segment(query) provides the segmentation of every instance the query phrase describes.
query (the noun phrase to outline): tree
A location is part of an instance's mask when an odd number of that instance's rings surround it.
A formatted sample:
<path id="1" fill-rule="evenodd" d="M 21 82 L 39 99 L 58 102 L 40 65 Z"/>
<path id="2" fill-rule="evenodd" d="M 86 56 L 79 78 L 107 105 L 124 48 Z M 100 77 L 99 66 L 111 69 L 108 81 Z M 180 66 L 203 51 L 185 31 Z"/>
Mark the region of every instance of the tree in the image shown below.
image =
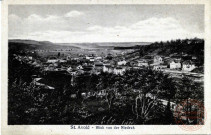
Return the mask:
<path id="1" fill-rule="evenodd" d="M 191 108 L 189 101 L 190 98 L 191 100 L 193 96 L 193 92 L 192 92 L 194 89 L 194 82 L 188 78 L 187 77 L 183 77 L 181 80 L 179 91 L 177 96 L 178 96 L 177 98 L 183 101 L 186 101 L 187 106 L 186 109 L 186 120 L 187 124 L 189 123 L 188 116 L 189 112 L 190 112 L 192 111 L 188 108 Z"/>
<path id="2" fill-rule="evenodd" d="M 114 101 L 116 96 L 115 95 L 115 91 L 112 89 L 107 89 L 106 97 L 107 105 L 108 103 L 109 112 L 110 112 Z"/>
<path id="3" fill-rule="evenodd" d="M 38 109 L 34 109 L 37 108 L 44 103 L 45 95 L 41 94 L 42 93 L 37 93 L 37 91 L 40 91 L 40 88 L 35 86 L 32 82 L 28 85 L 27 83 L 21 82 L 17 83 L 15 80 L 11 86 L 9 86 L 8 98 L 8 112 L 9 120 L 8 118 L 9 124 L 16 124 L 20 123 L 22 124 L 31 123 L 35 123 L 36 121 L 36 116 L 35 114 L 37 113 Z M 31 114 L 33 117 L 33 113 L 35 116 L 32 118 L 30 118 Z"/>
<path id="4" fill-rule="evenodd" d="M 60 53 L 59 51 L 57 56 L 58 56 L 59 59 L 60 55 Z"/>
<path id="5" fill-rule="evenodd" d="M 147 97 L 143 94 L 139 94 L 136 98 L 135 100 L 135 104 L 134 108 L 135 106 L 134 110 L 135 108 L 136 119 L 144 123 L 148 120 L 150 116 L 149 116 L 151 111 L 152 111 L 156 103 L 156 99 L 151 99 Z"/>
<path id="6" fill-rule="evenodd" d="M 138 95 L 135 96 L 135 104 L 132 110 L 134 110 L 135 116 L 136 114 L 136 119 L 143 122 L 143 123 L 148 120 L 155 105 L 156 105 L 157 101 L 156 99 L 152 97 L 150 98 L 146 96 L 148 94 L 153 92 L 157 85 L 156 81 L 157 81 L 155 76 L 159 75 L 158 74 L 157 72 L 146 68 L 147 69 L 134 70 L 130 70 L 125 73 L 125 81 L 129 83 L 129 86 L 134 89 L 134 88 L 138 91 Z"/>

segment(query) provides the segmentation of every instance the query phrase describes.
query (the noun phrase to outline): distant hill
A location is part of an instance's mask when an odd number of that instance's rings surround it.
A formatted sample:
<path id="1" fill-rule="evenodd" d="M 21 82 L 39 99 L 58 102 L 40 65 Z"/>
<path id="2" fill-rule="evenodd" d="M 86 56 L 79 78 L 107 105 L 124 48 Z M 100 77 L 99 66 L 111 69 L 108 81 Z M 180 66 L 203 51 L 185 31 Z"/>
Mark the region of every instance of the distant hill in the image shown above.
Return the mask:
<path id="1" fill-rule="evenodd" d="M 72 48 L 79 49 L 116 49 L 136 49 L 137 46 L 148 45 L 152 43 L 148 42 L 115 42 L 97 43 L 54 43 L 47 41 L 43 41 L 27 40 L 15 39 L 13 40 L 9 40 L 9 48 L 12 49 L 20 49 L 25 50 L 25 49 L 29 50 L 42 49 L 48 49 L 46 50 L 55 49 L 74 49 Z"/>
<path id="2" fill-rule="evenodd" d="M 98 45 L 94 43 L 56 43 L 63 46 L 70 46 L 77 47 L 83 49 L 88 49 L 99 48 L 99 45 Z"/>
<path id="3" fill-rule="evenodd" d="M 68 45 L 76 47 L 79 47 L 83 49 L 104 49 L 102 48 L 107 49 L 117 49 L 123 47 L 123 48 L 126 47 L 126 48 L 129 47 L 130 49 L 130 47 L 134 48 L 133 47 L 138 45 L 139 46 L 152 44 L 149 42 L 99 42 L 97 43 L 57 43 L 60 45 Z"/>
<path id="4" fill-rule="evenodd" d="M 31 45 L 54 45 L 54 43 L 47 41 L 42 41 L 28 40 L 14 39 L 10 40 L 9 39 L 9 43 L 19 43 Z"/>
<path id="5" fill-rule="evenodd" d="M 140 49 L 139 53 L 144 55 L 144 54 L 148 53 L 155 54 L 159 55 L 168 56 L 175 53 L 178 54 L 186 54 L 194 56 L 204 56 L 204 39 L 192 38 L 194 39 L 180 39 L 163 42 L 155 42 L 151 44 L 148 46 L 141 46 Z"/>
<path id="6" fill-rule="evenodd" d="M 130 58 L 139 57 L 141 58 L 146 55 L 159 55 L 169 57 L 170 55 L 174 55 L 181 56 L 185 54 L 190 56 L 194 56 L 196 57 L 196 61 L 200 67 L 201 66 L 204 64 L 204 39 L 201 39 L 195 38 L 193 39 L 180 39 L 163 42 L 156 42 L 149 44 L 151 45 L 143 46 L 139 46 L 139 49 L 137 49 L 130 53 L 128 53 L 126 57 Z"/>
<path id="7" fill-rule="evenodd" d="M 47 41 L 42 41 L 28 40 L 24 40 L 16 39 L 18 40 L 14 39 L 16 40 L 9 40 L 8 42 L 10 51 L 11 50 L 33 50 L 38 49 L 43 50 L 41 49 L 45 50 L 58 49 L 71 49 L 75 48 L 80 49 L 80 47 L 71 46 L 67 45 L 61 45 L 57 44 Z"/>
<path id="8" fill-rule="evenodd" d="M 144 46 L 142 45 L 134 45 L 136 46 L 123 47 L 114 47 L 115 50 L 120 50 L 133 49 L 140 49 L 141 46 Z"/>

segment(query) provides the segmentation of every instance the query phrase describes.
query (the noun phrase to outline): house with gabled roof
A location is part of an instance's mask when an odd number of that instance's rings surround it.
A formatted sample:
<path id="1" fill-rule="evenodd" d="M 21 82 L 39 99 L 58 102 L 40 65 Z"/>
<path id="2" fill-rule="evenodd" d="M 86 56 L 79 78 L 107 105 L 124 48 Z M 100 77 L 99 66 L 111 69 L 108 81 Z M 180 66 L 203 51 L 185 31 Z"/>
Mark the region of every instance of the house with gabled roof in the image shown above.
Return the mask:
<path id="1" fill-rule="evenodd" d="M 182 65 L 180 61 L 178 60 L 171 60 L 170 64 L 168 65 L 170 65 L 170 69 L 178 69 L 182 68 Z"/>
<path id="2" fill-rule="evenodd" d="M 114 67 L 109 64 L 105 64 L 107 65 L 104 65 L 103 70 L 103 72 L 113 73 L 114 69 Z"/>
<path id="3" fill-rule="evenodd" d="M 126 70 L 125 68 L 121 67 L 118 67 L 114 68 L 114 69 L 113 73 L 117 75 L 120 74 L 118 75 L 123 75 Z"/>
<path id="4" fill-rule="evenodd" d="M 196 66 L 194 62 L 190 60 L 186 60 L 188 61 L 184 61 L 182 64 L 182 70 L 185 71 L 191 71 L 196 68 Z"/>
<path id="5" fill-rule="evenodd" d="M 154 63 L 158 63 L 159 64 L 164 62 L 162 57 L 160 56 L 156 56 L 158 55 L 154 56 L 153 61 Z"/>

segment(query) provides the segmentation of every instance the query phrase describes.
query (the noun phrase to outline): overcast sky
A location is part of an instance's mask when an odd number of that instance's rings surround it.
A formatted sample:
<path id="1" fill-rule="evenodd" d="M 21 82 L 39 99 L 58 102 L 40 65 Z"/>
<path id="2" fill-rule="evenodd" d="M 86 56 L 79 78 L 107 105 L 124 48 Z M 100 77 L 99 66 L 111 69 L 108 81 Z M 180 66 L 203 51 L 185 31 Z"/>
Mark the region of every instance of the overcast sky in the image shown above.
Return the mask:
<path id="1" fill-rule="evenodd" d="M 196 37 L 200 38 L 204 38 L 204 6 L 200 5 L 30 5 L 9 5 L 9 39 L 29 39 L 43 41 L 47 41 L 64 43 L 79 42 L 144 42 L 163 41 L 181 38 L 192 38 Z"/>

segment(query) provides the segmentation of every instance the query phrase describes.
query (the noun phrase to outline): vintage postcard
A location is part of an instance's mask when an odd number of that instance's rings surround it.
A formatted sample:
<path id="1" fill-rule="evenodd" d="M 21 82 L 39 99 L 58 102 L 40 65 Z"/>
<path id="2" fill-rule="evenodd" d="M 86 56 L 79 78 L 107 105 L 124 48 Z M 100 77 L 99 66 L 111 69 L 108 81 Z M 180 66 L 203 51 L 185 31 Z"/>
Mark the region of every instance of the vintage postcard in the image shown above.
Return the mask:
<path id="1" fill-rule="evenodd" d="M 207 0 L 185 0 L 170 1 L 162 0 L 144 1 L 132 0 L 124 1 L 116 0 L 66 1 L 12 0 L 2 0 L 2 50 L 1 54 L 2 66 L 1 77 L 2 113 L 2 135 L 38 135 L 42 134 L 49 135 L 85 134 L 89 135 L 128 134 L 211 134 L 211 98 L 210 91 L 211 74 L 210 70 L 211 62 L 211 26 L 211 3 Z"/>

